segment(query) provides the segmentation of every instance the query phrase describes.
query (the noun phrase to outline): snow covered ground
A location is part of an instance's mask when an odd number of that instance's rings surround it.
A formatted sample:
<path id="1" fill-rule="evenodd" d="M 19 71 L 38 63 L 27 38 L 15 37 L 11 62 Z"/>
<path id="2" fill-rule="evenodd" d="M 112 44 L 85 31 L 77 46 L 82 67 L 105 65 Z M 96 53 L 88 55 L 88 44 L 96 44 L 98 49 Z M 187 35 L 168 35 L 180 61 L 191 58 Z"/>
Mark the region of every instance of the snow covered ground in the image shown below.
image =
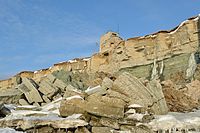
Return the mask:
<path id="1" fill-rule="evenodd" d="M 178 133 L 182 131 L 182 132 L 193 133 L 200 133 L 200 110 L 196 110 L 198 111 L 186 113 L 170 112 L 166 115 L 159 115 L 155 116 L 155 119 L 148 124 L 149 126 L 153 128 L 154 131 L 160 131 L 164 132 L 167 131 L 173 133 Z"/>

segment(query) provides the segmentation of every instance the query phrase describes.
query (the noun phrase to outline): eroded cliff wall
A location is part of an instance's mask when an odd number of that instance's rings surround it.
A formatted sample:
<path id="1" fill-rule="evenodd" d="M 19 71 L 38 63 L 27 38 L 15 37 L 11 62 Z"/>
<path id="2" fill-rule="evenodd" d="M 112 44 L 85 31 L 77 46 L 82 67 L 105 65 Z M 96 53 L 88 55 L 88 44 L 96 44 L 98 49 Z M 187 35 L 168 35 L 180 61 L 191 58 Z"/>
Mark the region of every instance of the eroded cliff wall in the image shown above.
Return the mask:
<path id="1" fill-rule="evenodd" d="M 33 72 L 28 71 L 22 72 L 11 78 L 7 80 L 0 81 L 0 89 L 5 89 L 12 88 L 15 84 L 18 76 L 32 78 L 37 81 L 38 80 L 45 75 L 61 69 L 68 71 L 73 71 L 86 72 L 90 74 L 97 72 L 102 72 L 112 74 L 117 74 L 122 72 L 127 71 L 131 73 L 137 77 L 144 77 L 150 79 L 157 78 L 166 79 L 170 78 L 176 80 L 177 75 L 184 80 L 192 78 L 192 71 L 195 71 L 195 66 L 199 61 L 199 36 L 200 38 L 199 29 L 200 26 L 199 21 L 199 16 L 188 19 L 183 22 L 177 27 L 169 31 L 160 31 L 156 33 L 140 37 L 131 38 L 124 41 L 118 34 L 113 32 L 109 32 L 102 36 L 100 40 L 100 51 L 88 58 L 70 60 L 70 61 L 58 63 L 47 69 L 44 69 Z"/>

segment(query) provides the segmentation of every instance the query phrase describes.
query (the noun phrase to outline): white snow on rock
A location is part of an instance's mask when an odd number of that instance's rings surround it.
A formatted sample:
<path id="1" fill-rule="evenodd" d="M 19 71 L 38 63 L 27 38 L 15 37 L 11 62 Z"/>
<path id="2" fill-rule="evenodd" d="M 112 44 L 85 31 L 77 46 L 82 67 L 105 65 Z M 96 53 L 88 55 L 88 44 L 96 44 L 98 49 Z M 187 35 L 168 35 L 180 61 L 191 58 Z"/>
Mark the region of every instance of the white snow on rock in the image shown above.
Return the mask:
<path id="1" fill-rule="evenodd" d="M 66 119 L 78 119 L 83 115 L 81 114 L 74 114 L 72 115 L 67 117 Z"/>
<path id="2" fill-rule="evenodd" d="M 84 58 L 83 61 L 88 61 L 92 58 Z"/>
<path id="3" fill-rule="evenodd" d="M 141 108 L 144 107 L 138 104 L 132 104 L 127 107 L 129 108 Z"/>
<path id="4" fill-rule="evenodd" d="M 38 71 L 34 71 L 34 75 L 36 73 L 38 73 Z"/>
<path id="5" fill-rule="evenodd" d="M 135 114 L 136 112 L 136 110 L 134 109 L 130 109 L 126 112 L 124 113 L 127 114 Z"/>
<path id="6" fill-rule="evenodd" d="M 181 27 L 190 20 L 186 20 L 184 21 L 173 31 L 168 34 L 173 34 L 179 30 L 180 28 Z"/>
<path id="7" fill-rule="evenodd" d="M 73 95 L 75 96 L 67 97 L 66 100 L 78 99 L 82 99 L 83 101 L 83 98 L 82 97 L 78 95 Z"/>
<path id="8" fill-rule="evenodd" d="M 142 117 L 143 118 L 145 114 L 141 114 L 137 113 L 136 114 L 132 114 L 126 117 L 129 119 L 138 120 L 138 121 L 142 121 Z"/>
<path id="9" fill-rule="evenodd" d="M 0 128 L 0 133 L 25 133 L 21 131 L 16 131 L 15 129 L 9 128 Z"/>
<path id="10" fill-rule="evenodd" d="M 72 63 L 77 62 L 77 60 L 70 60 L 67 62 Z"/>
<path id="11" fill-rule="evenodd" d="M 193 130 L 193 132 L 197 132 L 199 133 L 200 131 L 200 110 L 195 111 L 197 112 L 181 113 L 175 112 L 171 112 L 166 115 L 156 115 L 154 120 L 152 120 L 149 124 L 148 122 L 148 126 L 154 130 L 155 131 L 162 130 L 163 132 L 166 131 L 170 131 L 172 132 L 177 130 L 179 131 L 183 130 L 187 131 L 187 133 L 192 132 L 191 130 Z"/>
<path id="12" fill-rule="evenodd" d="M 101 89 L 103 88 L 99 85 L 92 88 L 90 87 L 88 87 L 87 90 L 84 91 L 89 95 L 96 93 L 101 93 L 102 94 L 106 93 L 106 90 L 105 89 Z"/>

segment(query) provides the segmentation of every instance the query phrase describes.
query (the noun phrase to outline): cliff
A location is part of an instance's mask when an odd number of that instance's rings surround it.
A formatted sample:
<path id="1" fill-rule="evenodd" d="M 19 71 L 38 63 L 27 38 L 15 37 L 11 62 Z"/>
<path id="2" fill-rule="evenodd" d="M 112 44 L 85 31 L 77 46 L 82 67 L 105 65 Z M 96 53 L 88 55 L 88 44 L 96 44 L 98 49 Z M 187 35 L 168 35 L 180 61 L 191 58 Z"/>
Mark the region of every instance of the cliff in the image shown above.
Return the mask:
<path id="1" fill-rule="evenodd" d="M 12 88 L 15 84 L 17 76 L 23 77 L 32 78 L 36 80 L 42 77 L 55 71 L 60 70 L 86 72 L 90 74 L 97 72 L 101 72 L 108 73 L 113 75 L 118 74 L 122 72 L 127 71 L 131 73 L 137 77 L 144 77 L 148 79 L 151 79 L 156 77 L 166 79 L 173 78 L 177 73 L 187 79 L 189 79 L 193 76 L 192 67 L 189 63 L 193 61 L 194 62 L 199 63 L 199 26 L 200 28 L 199 20 L 199 16 L 188 19 L 180 24 L 180 25 L 173 29 L 168 31 L 160 31 L 156 33 L 140 37 L 131 38 L 124 40 L 117 34 L 119 33 L 109 32 L 102 36 L 100 40 L 100 51 L 88 58 L 79 59 L 79 58 L 72 60 L 55 64 L 51 67 L 46 69 L 42 69 L 34 72 L 28 71 L 20 72 L 15 76 L 7 80 L 0 81 L 0 89 Z"/>
<path id="2" fill-rule="evenodd" d="M 64 62 L 58 63 L 49 68 L 36 71 L 25 71 L 18 74 L 7 80 L 0 81 L 0 117 L 5 117 L 0 120 L 0 127 L 7 127 L 26 132 L 90 133 L 126 133 L 143 133 L 199 131 L 199 111 L 195 111 L 200 108 L 200 52 L 199 43 L 200 35 L 199 31 L 200 27 L 200 23 L 199 16 L 188 19 L 174 29 L 167 31 L 160 31 L 156 33 L 140 37 L 131 38 L 124 40 L 116 32 L 108 32 L 100 38 L 100 48 L 99 52 L 87 58 L 78 58 Z M 188 117 L 183 113 L 179 112 L 187 112 Z"/>

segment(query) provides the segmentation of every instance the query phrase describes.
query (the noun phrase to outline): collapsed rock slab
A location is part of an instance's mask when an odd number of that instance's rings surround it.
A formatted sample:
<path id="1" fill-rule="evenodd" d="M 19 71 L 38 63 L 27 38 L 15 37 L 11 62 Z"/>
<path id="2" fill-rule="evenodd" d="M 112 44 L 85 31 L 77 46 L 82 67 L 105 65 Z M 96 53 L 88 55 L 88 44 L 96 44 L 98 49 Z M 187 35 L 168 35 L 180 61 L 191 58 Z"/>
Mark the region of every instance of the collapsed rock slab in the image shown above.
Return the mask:
<path id="1" fill-rule="evenodd" d="M 67 86 L 64 82 L 58 79 L 55 80 L 53 85 L 59 88 L 63 91 L 65 91 L 65 89 Z"/>
<path id="2" fill-rule="evenodd" d="M 112 118 L 123 118 L 124 116 L 124 110 L 125 102 L 120 99 L 114 98 L 110 98 L 106 96 L 101 96 L 97 94 L 92 94 L 94 95 L 90 95 L 86 100 L 87 101 L 84 105 L 85 110 L 89 113 L 99 116 L 102 116 Z"/>
<path id="3" fill-rule="evenodd" d="M 69 84 L 68 86 L 67 84 L 66 90 L 63 97 L 65 98 L 70 97 L 76 95 L 81 95 L 79 96 L 84 97 L 84 93 L 73 86 Z"/>
<path id="4" fill-rule="evenodd" d="M 29 105 L 29 103 L 24 99 L 19 99 L 19 104 L 22 105 Z"/>
<path id="5" fill-rule="evenodd" d="M 108 89 L 112 88 L 113 82 L 110 78 L 106 77 L 105 77 L 102 82 L 102 88 L 104 89 Z"/>
<path id="6" fill-rule="evenodd" d="M 124 107 L 125 103 L 121 100 L 120 99 L 105 97 L 107 96 L 101 97 L 101 96 L 97 94 L 92 94 L 94 95 L 90 95 L 85 101 L 82 97 L 78 96 L 75 96 L 69 97 L 63 100 L 61 103 L 60 109 L 59 109 L 61 116 L 69 116 L 69 115 L 82 113 L 83 115 L 86 111 L 87 112 L 94 115 L 107 117 L 112 118 L 123 118 L 124 116 Z"/>
<path id="7" fill-rule="evenodd" d="M 92 88 L 89 87 L 86 91 L 85 89 L 85 91 L 88 95 L 97 94 L 103 95 L 107 93 L 106 89 L 104 89 L 99 85 L 97 86 L 96 86 Z"/>
<path id="8" fill-rule="evenodd" d="M 42 96 L 42 97 L 45 102 L 46 103 L 50 103 L 52 101 L 45 95 Z"/>
<path id="9" fill-rule="evenodd" d="M 85 112 L 84 106 L 85 102 L 83 98 L 77 95 L 75 96 L 69 97 L 65 99 L 62 100 L 59 110 L 61 116 L 65 117 L 68 116 L 75 114 L 84 114 Z"/>
<path id="10" fill-rule="evenodd" d="M 44 80 L 42 80 L 39 85 L 40 86 L 38 90 L 43 94 L 47 96 L 48 98 L 52 98 L 52 96 L 56 94 L 58 91 L 59 90 L 55 87 L 53 87 L 51 83 Z"/>
<path id="11" fill-rule="evenodd" d="M 165 99 L 164 98 L 161 88 L 158 87 L 155 95 L 155 89 L 145 87 L 138 79 L 130 74 L 131 73 L 124 72 L 114 81 L 112 89 L 113 90 L 126 96 L 129 98 L 130 98 L 130 100 L 129 104 L 138 104 L 143 106 L 147 108 L 150 107 L 156 115 L 157 114 L 166 114 L 168 111 L 168 109 L 164 100 L 161 101 L 161 99 Z M 159 106 L 162 104 L 164 104 L 164 106 Z M 158 110 L 159 108 L 163 108 L 159 110 Z"/>
<path id="12" fill-rule="evenodd" d="M 43 102 L 43 100 L 40 94 L 35 86 L 30 80 L 26 78 L 22 78 L 22 85 L 21 83 L 18 87 L 19 90 L 25 94 L 25 96 L 30 104 L 34 102 Z"/>
<path id="13" fill-rule="evenodd" d="M 21 97 L 23 93 L 19 90 L 14 88 L 12 89 L 4 89 L 0 90 L 0 101 L 4 103 L 10 104 L 11 103 L 15 104 L 19 104 L 19 100 Z"/>
<path id="14" fill-rule="evenodd" d="M 46 78 L 50 83 L 54 83 L 56 79 L 56 77 L 54 75 L 50 74 L 49 73 L 46 77 Z"/>

